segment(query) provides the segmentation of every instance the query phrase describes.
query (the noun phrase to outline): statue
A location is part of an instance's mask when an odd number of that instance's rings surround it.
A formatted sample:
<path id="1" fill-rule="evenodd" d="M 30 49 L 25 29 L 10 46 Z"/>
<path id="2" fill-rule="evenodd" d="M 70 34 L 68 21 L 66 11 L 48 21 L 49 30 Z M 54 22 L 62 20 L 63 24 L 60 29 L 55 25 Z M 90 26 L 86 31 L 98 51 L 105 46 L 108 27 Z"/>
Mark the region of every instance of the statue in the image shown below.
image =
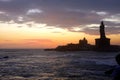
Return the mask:
<path id="1" fill-rule="evenodd" d="M 100 27 L 100 38 L 106 38 L 105 33 L 105 29 L 104 31 L 105 25 L 104 27 L 104 22 L 102 20 Z"/>
<path id="2" fill-rule="evenodd" d="M 99 50 L 100 49 L 104 48 L 105 50 L 105 47 L 109 47 L 110 45 L 110 39 L 108 38 L 106 38 L 105 32 L 105 28 L 103 20 L 100 25 L 100 38 L 95 39 L 96 46 Z"/>

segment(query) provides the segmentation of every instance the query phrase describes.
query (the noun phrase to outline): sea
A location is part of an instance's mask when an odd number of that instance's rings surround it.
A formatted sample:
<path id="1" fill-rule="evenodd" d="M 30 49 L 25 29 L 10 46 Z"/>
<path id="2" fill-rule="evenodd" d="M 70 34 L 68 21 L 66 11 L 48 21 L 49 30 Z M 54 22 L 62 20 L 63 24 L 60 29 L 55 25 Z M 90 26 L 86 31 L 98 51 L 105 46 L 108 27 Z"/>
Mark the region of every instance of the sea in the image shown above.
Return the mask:
<path id="1" fill-rule="evenodd" d="M 74 51 L 72 52 L 68 51 L 64 52 L 52 51 L 45 51 L 41 49 L 0 49 L 0 80 L 112 80 L 112 78 L 110 75 L 106 75 L 105 72 L 106 71 L 112 68 L 117 65 L 116 61 L 115 60 L 115 56 L 120 53 L 118 52 L 103 52 L 85 51 Z"/>

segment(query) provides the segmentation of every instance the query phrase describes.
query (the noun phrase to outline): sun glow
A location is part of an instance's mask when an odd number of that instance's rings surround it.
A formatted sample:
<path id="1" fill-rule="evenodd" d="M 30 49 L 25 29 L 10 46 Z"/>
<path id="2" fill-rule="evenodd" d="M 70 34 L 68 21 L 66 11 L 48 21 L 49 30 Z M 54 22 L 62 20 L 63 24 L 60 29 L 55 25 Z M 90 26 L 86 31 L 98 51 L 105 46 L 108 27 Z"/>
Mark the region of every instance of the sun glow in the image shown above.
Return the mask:
<path id="1" fill-rule="evenodd" d="M 1 25 L 0 30 L 1 34 L 0 35 L 1 36 L 0 39 L 0 43 L 1 47 L 0 45 L 1 49 L 3 46 L 3 48 L 5 47 L 10 48 L 8 47 L 12 48 L 19 47 L 17 48 L 21 47 L 19 48 L 23 47 L 26 48 L 24 47 L 33 48 L 39 48 L 50 47 L 54 47 L 58 45 L 59 43 L 63 44 L 63 43 L 65 44 L 70 35 L 68 31 L 60 28 L 56 28 L 51 26 L 47 26 L 46 24 L 39 24 L 31 23 L 32 27 L 28 27 L 31 26 L 27 24 L 29 23 L 24 24 L 20 24 L 6 23 L 0 23 L 0 27 Z"/>
<path id="2" fill-rule="evenodd" d="M 68 43 L 78 43 L 80 39 L 84 38 L 85 36 L 89 42 L 87 43 L 94 44 L 95 44 L 94 39 L 100 36 L 95 35 L 91 35 L 80 32 L 70 32 L 69 30 L 60 28 L 53 26 L 47 26 L 47 24 L 40 24 L 33 22 L 29 22 L 21 24 L 13 23 L 15 22 L 11 21 L 7 23 L 0 22 L 0 27 L 1 25 L 0 30 L 1 34 L 0 35 L 0 48 L 53 48 L 59 45 L 64 45 Z M 119 40 L 118 36 L 120 36 L 120 35 L 111 35 L 107 37 L 113 38 L 111 42 L 115 44 L 120 44 L 119 41 Z M 80 30 L 80 28 L 76 27 L 77 28 L 73 28 L 76 30 Z"/>

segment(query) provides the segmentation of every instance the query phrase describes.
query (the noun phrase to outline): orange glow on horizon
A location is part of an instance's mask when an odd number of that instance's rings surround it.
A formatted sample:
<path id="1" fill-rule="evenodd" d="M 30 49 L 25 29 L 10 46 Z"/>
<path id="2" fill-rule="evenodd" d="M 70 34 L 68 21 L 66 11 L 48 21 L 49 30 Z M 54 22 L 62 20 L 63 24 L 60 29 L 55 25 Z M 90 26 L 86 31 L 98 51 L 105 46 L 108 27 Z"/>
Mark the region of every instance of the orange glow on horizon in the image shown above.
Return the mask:
<path id="1" fill-rule="evenodd" d="M 9 24 L 9 25 L 4 23 L 0 23 L 0 33 L 1 31 L 0 38 L 0 48 L 54 48 L 58 46 L 59 45 L 65 45 L 69 43 L 75 43 L 75 44 L 79 42 L 79 40 L 84 38 L 85 36 L 86 38 L 87 39 L 89 44 L 93 44 L 93 45 L 95 44 L 95 40 L 93 39 L 98 38 L 100 37 L 97 35 L 91 35 L 80 32 L 71 32 L 67 30 L 59 28 L 51 27 L 44 25 L 46 24 L 42 25 L 37 24 L 36 23 L 37 27 L 31 27 L 31 28 L 25 25 L 21 25 L 24 27 L 15 27 L 20 25 L 16 24 Z M 109 35 L 106 37 L 111 38 L 111 44 L 120 45 L 119 39 L 120 35 L 120 34 L 114 35 Z M 47 27 L 44 27 L 45 26 Z"/>

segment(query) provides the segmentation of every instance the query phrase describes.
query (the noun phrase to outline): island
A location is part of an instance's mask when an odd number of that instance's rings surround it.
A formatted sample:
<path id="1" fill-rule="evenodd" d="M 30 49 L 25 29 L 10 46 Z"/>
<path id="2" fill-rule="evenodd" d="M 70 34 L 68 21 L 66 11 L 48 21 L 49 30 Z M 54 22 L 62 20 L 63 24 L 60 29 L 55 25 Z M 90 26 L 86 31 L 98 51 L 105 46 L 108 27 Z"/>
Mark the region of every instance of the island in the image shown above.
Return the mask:
<path id="1" fill-rule="evenodd" d="M 100 38 L 95 39 L 95 45 L 88 44 L 88 42 L 86 38 L 85 37 L 81 40 L 79 40 L 79 43 L 75 44 L 71 43 L 66 45 L 56 47 L 55 49 L 45 49 L 45 51 L 51 51 L 55 50 L 56 51 L 92 51 L 107 52 L 111 52 L 118 51 L 119 52 L 120 50 L 120 46 L 118 45 L 111 45 L 110 42 L 110 38 L 107 38 L 105 34 L 105 26 L 103 21 L 102 20 L 99 28 L 100 36 Z"/>

